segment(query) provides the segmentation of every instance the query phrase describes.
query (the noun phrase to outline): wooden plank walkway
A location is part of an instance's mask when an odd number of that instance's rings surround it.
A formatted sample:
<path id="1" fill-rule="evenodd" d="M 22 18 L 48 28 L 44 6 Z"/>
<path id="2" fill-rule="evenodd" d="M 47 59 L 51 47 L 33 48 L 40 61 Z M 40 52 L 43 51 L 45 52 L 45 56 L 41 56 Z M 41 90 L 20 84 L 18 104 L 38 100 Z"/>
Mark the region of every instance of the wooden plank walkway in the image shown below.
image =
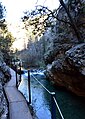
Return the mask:
<path id="1" fill-rule="evenodd" d="M 16 80 L 15 71 L 11 69 L 10 70 L 12 76 L 10 81 L 5 85 L 4 89 L 9 103 L 9 118 L 12 119 L 33 119 L 30 113 L 30 110 L 29 109 L 26 101 L 22 94 L 20 93 L 16 87 Z"/>

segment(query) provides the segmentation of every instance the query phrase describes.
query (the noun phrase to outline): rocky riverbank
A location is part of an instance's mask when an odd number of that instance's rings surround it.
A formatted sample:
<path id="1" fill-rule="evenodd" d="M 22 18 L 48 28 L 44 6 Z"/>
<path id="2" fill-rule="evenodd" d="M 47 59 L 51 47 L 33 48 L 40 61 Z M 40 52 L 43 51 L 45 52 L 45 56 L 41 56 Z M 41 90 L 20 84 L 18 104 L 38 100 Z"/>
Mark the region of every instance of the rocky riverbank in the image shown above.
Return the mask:
<path id="1" fill-rule="evenodd" d="M 52 37 L 53 47 L 50 47 L 45 55 L 45 62 L 47 66 L 46 75 L 48 78 L 58 86 L 62 86 L 67 88 L 69 90 L 73 92 L 79 96 L 84 96 L 85 98 L 85 31 L 85 21 L 84 23 L 85 15 L 85 1 L 79 0 L 81 1 L 81 5 L 78 1 L 76 5 L 74 1 L 72 1 L 72 3 L 69 7 L 69 11 L 71 15 L 74 22 L 78 29 L 78 31 L 81 35 L 82 39 L 80 39 L 80 43 L 76 36 L 74 31 L 70 25 L 66 23 L 59 21 L 58 20 L 55 27 L 57 29 L 55 30 L 54 31 L 56 35 Z M 62 7 L 60 7 L 58 14 L 59 19 L 61 19 L 65 20 L 65 17 L 69 22 L 68 16 L 64 8 Z M 49 46 L 51 46 L 50 44 Z"/>
<path id="2" fill-rule="evenodd" d="M 79 45 L 77 45 L 69 50 L 65 52 L 66 53 L 54 61 L 53 60 L 52 64 L 48 64 L 47 67 L 46 76 L 50 78 L 49 79 L 55 83 L 56 85 L 65 87 L 70 90 L 76 94 L 80 96 L 85 96 L 85 43 Z"/>
<path id="3" fill-rule="evenodd" d="M 5 95 L 3 89 L 3 88 L 6 82 L 7 83 L 10 79 L 11 75 L 10 74 L 9 67 L 7 66 L 6 65 L 3 61 L 3 57 L 0 51 L 0 119 L 7 119 L 8 111 L 7 101 L 5 97 Z"/>

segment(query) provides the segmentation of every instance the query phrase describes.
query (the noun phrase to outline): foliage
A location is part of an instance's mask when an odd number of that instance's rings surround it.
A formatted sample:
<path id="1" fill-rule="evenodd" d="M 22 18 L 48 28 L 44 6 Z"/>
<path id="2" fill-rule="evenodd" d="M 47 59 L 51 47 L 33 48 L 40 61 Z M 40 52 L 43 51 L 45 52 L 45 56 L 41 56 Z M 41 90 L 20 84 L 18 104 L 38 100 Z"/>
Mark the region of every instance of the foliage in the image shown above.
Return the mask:
<path id="1" fill-rule="evenodd" d="M 11 56 L 11 52 L 10 48 L 14 40 L 14 39 L 11 33 L 7 31 L 5 35 L 4 33 L 5 36 L 0 38 L 0 42 L 1 48 L 0 48 L 3 53 L 4 59 L 4 60 L 8 65 L 10 62 L 11 58 L 10 54 Z"/>
<path id="2" fill-rule="evenodd" d="M 18 56 L 22 61 L 22 64 L 24 68 L 27 68 L 31 67 L 36 66 L 36 55 L 32 53 L 31 54 L 27 51 L 29 50 L 23 50 L 23 52 L 22 50 Z"/>
<path id="3" fill-rule="evenodd" d="M 75 32 L 75 34 L 79 42 L 83 42 L 85 40 L 81 38 L 81 34 L 79 30 L 78 31 L 77 20 L 82 4 L 84 3 L 80 0 L 66 0 L 68 1 L 63 0 L 59 0 L 61 5 L 60 5 L 58 9 L 52 11 L 46 7 L 40 5 L 35 7 L 35 11 L 34 9 L 30 14 L 30 12 L 26 12 L 24 17 L 23 18 L 24 24 L 25 22 L 27 27 L 27 25 L 30 26 L 30 25 L 33 26 L 33 33 L 39 35 L 45 32 L 45 30 L 49 29 L 47 28 L 50 27 L 51 27 L 55 25 L 56 21 L 64 22 L 65 24 L 69 24 L 70 28 L 74 30 L 73 32 Z M 58 15 L 60 10 L 62 9 L 63 6 L 63 10 L 67 13 L 66 14 L 61 20 Z M 41 21 L 43 22 L 40 22 Z"/>
<path id="4" fill-rule="evenodd" d="M 14 39 L 11 34 L 12 33 L 8 32 L 5 34 L 3 35 L 7 35 L 0 38 L 0 47 L 1 45 L 0 49 L 3 50 L 9 51 L 12 44 L 14 40 Z"/>
<path id="5" fill-rule="evenodd" d="M 54 26 L 53 22 L 57 19 L 55 19 L 51 16 L 53 15 L 51 10 L 50 10 L 46 7 L 39 5 L 40 6 L 36 6 L 35 8 L 36 9 L 31 12 L 32 13 L 26 12 L 24 17 L 22 18 L 25 25 L 25 28 L 28 29 L 28 25 L 30 28 L 30 25 L 33 30 L 33 32 L 32 30 L 33 34 L 37 36 L 43 34 L 45 31 L 46 30 L 48 29 L 48 27 L 52 26 L 50 27 Z"/>
<path id="6" fill-rule="evenodd" d="M 29 43 L 28 41 L 28 48 L 20 52 L 17 53 L 19 54 L 17 54 L 20 59 L 22 60 L 23 64 L 23 66 L 26 68 L 33 67 L 37 66 L 35 67 L 39 67 L 45 63 L 40 63 L 43 62 L 43 53 L 44 55 L 43 50 L 43 45 L 42 41 L 38 41 L 37 39 L 34 43 L 31 38 Z"/>
<path id="7" fill-rule="evenodd" d="M 1 2 L 0 3 L 0 20 L 4 18 L 4 16 L 5 6 L 4 8 Z"/>
<path id="8" fill-rule="evenodd" d="M 52 11 L 46 7 L 39 5 L 34 8 L 36 9 L 31 12 L 26 12 L 24 17 L 23 18 L 23 23 L 24 21 L 26 31 L 29 32 L 29 29 L 31 29 L 34 37 L 35 39 L 36 40 L 32 41 L 33 37 L 32 40 L 29 36 L 28 40 L 29 39 L 27 50 L 26 52 L 27 52 L 25 56 L 25 52 L 23 53 L 25 61 L 26 59 L 28 63 L 29 61 L 28 65 L 33 64 L 31 63 L 42 65 L 41 62 L 43 61 L 43 57 L 47 51 L 48 50 L 54 50 L 53 47 L 55 47 L 56 43 L 60 43 L 59 42 L 63 43 L 67 43 L 67 44 L 71 42 L 72 43 L 80 43 L 84 41 L 84 38 L 82 36 L 83 33 L 82 32 L 80 29 L 80 26 L 78 25 L 78 21 L 81 14 L 85 15 L 84 14 L 85 4 L 81 1 L 83 0 L 59 0 L 61 4 L 58 9 L 56 9 Z M 38 40 L 36 36 L 37 36 L 43 34 L 45 35 L 42 35 Z M 51 42 L 49 42 L 50 40 L 48 39 L 51 39 Z M 49 55 L 51 55 L 50 52 Z M 50 33 L 51 35 L 48 34 Z M 54 36 L 55 34 L 55 38 Z M 82 23 L 83 25 L 83 22 Z M 85 25 L 85 22 L 84 23 Z M 46 36 L 47 35 L 49 36 Z M 47 46 L 48 45 L 50 46 Z"/>
<path id="9" fill-rule="evenodd" d="M 11 33 L 8 31 L 6 23 L 4 19 L 3 20 L 4 16 L 5 8 L 3 7 L 1 3 L 0 4 L 0 50 L 2 51 L 4 60 L 7 64 L 10 60 L 10 48 L 14 40 L 14 39 Z"/>

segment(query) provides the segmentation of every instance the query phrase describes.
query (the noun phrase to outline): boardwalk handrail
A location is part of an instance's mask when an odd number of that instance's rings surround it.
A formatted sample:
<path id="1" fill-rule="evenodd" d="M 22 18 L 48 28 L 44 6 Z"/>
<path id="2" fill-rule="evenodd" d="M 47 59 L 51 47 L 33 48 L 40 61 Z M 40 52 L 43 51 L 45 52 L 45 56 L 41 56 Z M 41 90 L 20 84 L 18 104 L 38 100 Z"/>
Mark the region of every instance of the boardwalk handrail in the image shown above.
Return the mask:
<path id="1" fill-rule="evenodd" d="M 51 95 L 51 99 L 52 99 L 52 119 L 56 119 L 56 106 L 61 117 L 61 119 L 65 119 L 58 104 L 58 103 L 55 97 L 55 92 L 51 92 L 33 74 L 31 75 Z M 28 91 L 29 91 L 29 104 L 31 104 L 31 90 L 30 90 L 30 70 L 28 70 Z M 18 80 L 17 80 L 17 66 L 16 66 L 16 88 L 18 83 Z M 21 65 L 20 65 L 20 71 L 21 71 Z M 20 76 L 20 80 L 21 80 L 21 76 Z M 21 74 L 20 74 L 21 75 Z"/>
<path id="2" fill-rule="evenodd" d="M 38 80 L 32 73 L 32 77 L 44 88 L 49 94 L 54 94 L 56 92 L 51 92 Z"/>
<path id="3" fill-rule="evenodd" d="M 64 117 L 61 111 L 59 106 L 55 97 L 53 95 L 53 98 L 57 107 L 58 110 L 60 114 L 62 119 L 64 119 Z"/>
<path id="4" fill-rule="evenodd" d="M 54 102 L 57 108 L 60 115 L 62 119 L 65 119 L 62 113 L 57 101 L 55 97 L 55 92 L 50 92 L 38 79 L 32 74 L 31 73 L 32 76 L 43 88 L 51 95 Z M 52 114 L 52 119 L 56 119 L 56 114 Z M 55 109 L 55 111 L 53 110 L 55 113 L 56 111 Z"/>

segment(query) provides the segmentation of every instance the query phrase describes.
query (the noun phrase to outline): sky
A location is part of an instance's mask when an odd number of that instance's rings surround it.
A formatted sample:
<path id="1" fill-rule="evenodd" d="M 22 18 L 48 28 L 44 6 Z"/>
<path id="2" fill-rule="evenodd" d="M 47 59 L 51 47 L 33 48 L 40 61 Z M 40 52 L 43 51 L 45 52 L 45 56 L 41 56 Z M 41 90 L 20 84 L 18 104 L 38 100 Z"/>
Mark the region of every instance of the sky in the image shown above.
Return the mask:
<path id="1" fill-rule="evenodd" d="M 16 40 L 13 45 L 15 47 L 18 49 L 22 49 L 23 47 L 23 42 L 25 42 L 27 38 L 26 37 L 25 29 L 22 29 L 24 24 L 23 23 L 22 21 L 21 23 L 21 17 L 25 16 L 24 15 L 23 12 L 27 10 L 28 12 L 28 10 L 32 10 L 34 7 L 34 6 L 38 4 L 39 5 L 44 5 L 50 9 L 52 10 L 56 8 L 58 8 L 59 4 L 59 1 L 57 0 L 0 0 L 5 7 L 6 9 L 6 13 L 7 11 L 6 16 L 6 20 L 8 25 L 8 29 L 16 39 Z"/>
<path id="2" fill-rule="evenodd" d="M 35 5 L 39 4 L 43 5 L 43 4 L 47 6 L 51 9 L 56 8 L 59 6 L 59 1 L 57 0 L 2 0 L 2 2 L 6 7 L 7 14 L 6 17 L 8 22 L 13 22 L 11 23 L 19 21 L 20 19 L 23 15 L 23 11 L 28 10 L 29 10 L 33 9 Z"/>

